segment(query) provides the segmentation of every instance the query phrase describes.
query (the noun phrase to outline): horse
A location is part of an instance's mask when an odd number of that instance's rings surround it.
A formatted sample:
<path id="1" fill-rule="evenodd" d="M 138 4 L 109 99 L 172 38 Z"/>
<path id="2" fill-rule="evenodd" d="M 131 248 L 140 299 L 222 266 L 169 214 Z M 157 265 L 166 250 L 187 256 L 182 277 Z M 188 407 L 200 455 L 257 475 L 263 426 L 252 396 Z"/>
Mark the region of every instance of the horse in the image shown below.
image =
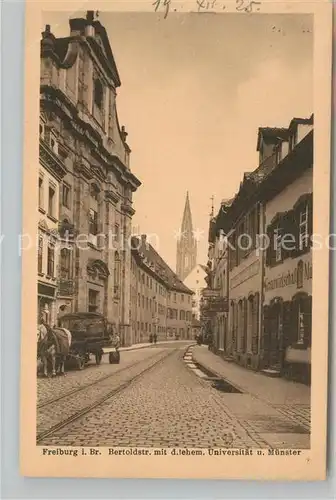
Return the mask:
<path id="1" fill-rule="evenodd" d="M 72 337 L 70 331 L 64 328 L 53 328 L 53 329 L 45 327 L 44 329 L 40 329 L 40 333 L 38 339 L 38 344 L 37 348 L 38 358 L 40 358 L 43 366 L 43 372 L 45 377 L 48 377 L 48 362 L 51 363 L 52 371 L 52 376 L 55 377 L 57 372 L 62 375 L 65 375 L 64 367 L 66 358 L 69 353 Z"/>

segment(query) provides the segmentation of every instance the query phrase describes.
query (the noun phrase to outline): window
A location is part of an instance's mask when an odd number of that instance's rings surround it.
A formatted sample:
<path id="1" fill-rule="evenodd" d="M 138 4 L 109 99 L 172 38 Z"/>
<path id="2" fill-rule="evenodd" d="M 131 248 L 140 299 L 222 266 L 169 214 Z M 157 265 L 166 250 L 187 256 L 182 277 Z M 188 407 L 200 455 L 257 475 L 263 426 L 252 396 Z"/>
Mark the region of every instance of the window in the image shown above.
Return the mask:
<path id="1" fill-rule="evenodd" d="M 54 276 L 54 269 L 55 253 L 55 249 L 54 245 L 49 242 L 48 246 L 47 263 L 47 276 L 53 278 Z"/>
<path id="2" fill-rule="evenodd" d="M 70 249 L 64 248 L 61 250 L 60 257 L 60 277 L 64 279 L 69 280 L 71 276 L 71 253 Z"/>
<path id="3" fill-rule="evenodd" d="M 185 295 L 181 294 L 181 301 L 184 302 L 184 296 Z"/>
<path id="4" fill-rule="evenodd" d="M 300 213 L 299 224 L 299 249 L 302 250 L 308 247 L 309 241 L 308 219 L 308 204 L 306 204 L 304 208 Z"/>
<path id="5" fill-rule="evenodd" d="M 145 298 L 146 297 L 142 296 L 142 308 L 144 308 L 145 304 Z"/>
<path id="6" fill-rule="evenodd" d="M 62 188 L 62 202 L 64 207 L 70 208 L 70 191 L 71 189 L 69 185 L 65 183 L 63 183 Z"/>
<path id="7" fill-rule="evenodd" d="M 97 202 L 98 202 L 99 190 L 98 186 L 95 184 L 91 184 L 90 191 L 90 197 Z"/>
<path id="8" fill-rule="evenodd" d="M 101 109 L 103 105 L 103 88 L 102 84 L 99 79 L 96 79 L 94 82 L 94 101 L 95 105 L 99 107 Z"/>
<path id="9" fill-rule="evenodd" d="M 119 240 L 120 234 L 119 229 L 119 225 L 117 224 L 115 224 L 115 239 L 117 243 Z"/>
<path id="10" fill-rule="evenodd" d="M 43 236 L 41 235 L 39 235 L 38 246 L 38 273 L 42 273 L 43 271 Z"/>
<path id="11" fill-rule="evenodd" d="M 185 320 L 185 311 L 184 310 L 180 310 L 180 320 Z"/>
<path id="12" fill-rule="evenodd" d="M 89 234 L 96 235 L 97 235 L 98 231 L 98 212 L 91 208 L 89 211 Z"/>
<path id="13" fill-rule="evenodd" d="M 54 217 L 55 201 L 55 190 L 54 186 L 49 186 L 48 197 L 48 214 L 50 217 Z"/>
<path id="14" fill-rule="evenodd" d="M 141 304 L 141 297 L 139 292 L 138 294 L 138 305 L 140 308 Z"/>
<path id="15" fill-rule="evenodd" d="M 43 177 L 40 176 L 39 179 L 39 190 L 38 194 L 39 200 L 39 208 L 44 209 L 44 205 L 43 186 Z"/>
<path id="16" fill-rule="evenodd" d="M 276 152 L 276 163 L 280 163 L 280 162 L 282 158 L 282 143 L 281 143 L 276 146 L 275 154 Z"/>
<path id="17" fill-rule="evenodd" d="M 275 258 L 276 262 L 280 262 L 282 258 L 282 237 L 281 228 L 279 227 L 275 229 L 274 234 L 274 242 Z"/>
<path id="18" fill-rule="evenodd" d="M 173 297 L 173 301 L 176 302 L 176 293 L 174 293 Z"/>
<path id="19" fill-rule="evenodd" d="M 115 259 L 114 274 L 114 283 L 115 291 L 117 291 L 120 284 L 120 260 L 119 255 L 116 251 L 115 255 Z"/>
<path id="20" fill-rule="evenodd" d="M 98 291 L 91 289 L 89 289 L 88 296 L 88 311 L 91 312 L 97 312 L 98 309 L 99 293 Z"/>
<path id="21" fill-rule="evenodd" d="M 304 342 L 305 334 L 305 330 L 304 315 L 303 308 L 301 304 L 299 304 L 298 319 L 297 332 L 298 330 L 298 339 L 297 337 L 298 344 L 303 344 Z"/>

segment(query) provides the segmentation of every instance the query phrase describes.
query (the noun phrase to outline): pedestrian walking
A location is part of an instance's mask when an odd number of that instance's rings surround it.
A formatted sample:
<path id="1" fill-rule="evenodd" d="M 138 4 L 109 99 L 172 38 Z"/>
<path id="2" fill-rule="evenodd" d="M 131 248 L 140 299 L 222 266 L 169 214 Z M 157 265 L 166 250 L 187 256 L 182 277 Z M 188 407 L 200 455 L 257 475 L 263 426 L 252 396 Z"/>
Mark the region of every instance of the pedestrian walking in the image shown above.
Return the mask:
<path id="1" fill-rule="evenodd" d="M 157 335 L 155 332 L 153 336 L 154 344 L 158 343 L 157 342 Z"/>

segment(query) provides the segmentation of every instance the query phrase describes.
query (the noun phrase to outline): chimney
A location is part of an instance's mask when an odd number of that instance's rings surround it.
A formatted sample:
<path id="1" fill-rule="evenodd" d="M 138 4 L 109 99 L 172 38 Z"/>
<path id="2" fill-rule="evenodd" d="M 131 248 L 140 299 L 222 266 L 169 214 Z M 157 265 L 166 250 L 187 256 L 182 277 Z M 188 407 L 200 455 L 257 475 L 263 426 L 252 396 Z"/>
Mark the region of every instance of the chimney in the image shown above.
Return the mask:
<path id="1" fill-rule="evenodd" d="M 88 24 L 92 24 L 94 20 L 94 11 L 92 10 L 88 11 L 87 10 L 86 20 L 87 18 Z"/>
<path id="2" fill-rule="evenodd" d="M 87 11 L 86 20 L 87 20 L 87 24 L 85 28 L 85 36 L 90 37 L 94 37 L 95 33 L 95 30 L 93 25 L 94 21 L 94 11 Z"/>
<path id="3" fill-rule="evenodd" d="M 43 49 L 53 49 L 54 45 L 55 38 L 53 34 L 51 32 L 51 27 L 48 23 L 45 27 L 45 31 L 43 32 L 42 33 L 42 38 L 41 45 Z"/>

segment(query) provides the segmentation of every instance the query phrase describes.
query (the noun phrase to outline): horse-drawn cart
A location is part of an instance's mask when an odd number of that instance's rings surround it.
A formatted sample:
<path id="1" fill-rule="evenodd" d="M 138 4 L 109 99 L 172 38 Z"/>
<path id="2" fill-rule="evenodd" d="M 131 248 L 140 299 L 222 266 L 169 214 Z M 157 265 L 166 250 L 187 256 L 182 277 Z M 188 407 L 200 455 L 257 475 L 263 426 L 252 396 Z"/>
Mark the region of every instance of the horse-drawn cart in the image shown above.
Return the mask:
<path id="1" fill-rule="evenodd" d="M 72 339 L 69 353 L 67 357 L 67 364 L 74 366 L 81 371 L 90 360 L 93 355 L 98 366 L 101 362 L 104 354 L 109 354 L 109 363 L 120 363 L 120 355 L 118 350 L 113 344 L 113 336 L 112 325 L 109 325 L 103 315 L 96 313 L 81 312 L 66 314 L 60 318 L 60 327 L 68 329 L 71 333 Z"/>

